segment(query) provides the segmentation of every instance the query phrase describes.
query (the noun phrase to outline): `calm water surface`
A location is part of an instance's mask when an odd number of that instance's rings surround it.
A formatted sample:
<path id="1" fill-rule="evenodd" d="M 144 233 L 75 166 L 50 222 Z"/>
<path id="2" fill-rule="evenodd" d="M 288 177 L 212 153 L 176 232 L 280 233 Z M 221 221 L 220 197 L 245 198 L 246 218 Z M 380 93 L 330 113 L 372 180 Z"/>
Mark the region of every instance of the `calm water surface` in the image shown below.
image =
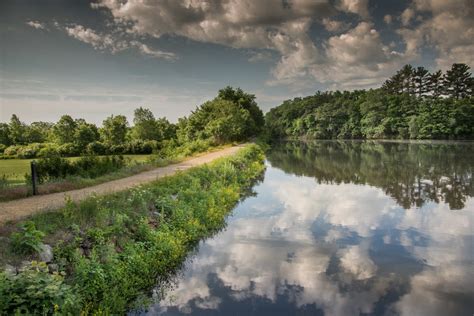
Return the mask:
<path id="1" fill-rule="evenodd" d="M 474 178 L 474 143 L 451 143 L 419 144 L 363 142 L 315 142 L 311 143 L 286 143 L 275 147 L 267 156 L 267 169 L 264 181 L 254 188 L 256 195 L 246 199 L 235 209 L 226 229 L 200 245 L 197 251 L 191 256 L 164 299 L 149 309 L 148 315 L 359 315 L 474 315 Z"/>

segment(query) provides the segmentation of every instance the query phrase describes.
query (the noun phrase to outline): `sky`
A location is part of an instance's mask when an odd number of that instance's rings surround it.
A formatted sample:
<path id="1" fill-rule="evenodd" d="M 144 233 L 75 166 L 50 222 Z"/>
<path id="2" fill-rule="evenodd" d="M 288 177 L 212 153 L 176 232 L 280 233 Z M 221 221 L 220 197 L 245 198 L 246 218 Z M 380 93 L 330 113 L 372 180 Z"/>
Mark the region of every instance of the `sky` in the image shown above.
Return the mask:
<path id="1" fill-rule="evenodd" d="M 14 112 L 23 121 L 56 121 L 64 113 L 99 124 L 109 115 L 125 114 L 131 121 L 134 109 L 141 106 L 151 109 L 157 117 L 166 117 L 172 121 L 187 114 L 205 101 L 214 98 L 220 88 L 230 85 L 256 95 L 258 104 L 265 111 L 295 97 L 310 95 L 319 90 L 350 90 L 378 87 L 406 63 L 434 70 L 449 68 L 453 62 L 462 62 L 474 67 L 474 2 L 469 0 L 180 0 L 40 0 L 0 0 L 0 121 L 8 121 Z"/>

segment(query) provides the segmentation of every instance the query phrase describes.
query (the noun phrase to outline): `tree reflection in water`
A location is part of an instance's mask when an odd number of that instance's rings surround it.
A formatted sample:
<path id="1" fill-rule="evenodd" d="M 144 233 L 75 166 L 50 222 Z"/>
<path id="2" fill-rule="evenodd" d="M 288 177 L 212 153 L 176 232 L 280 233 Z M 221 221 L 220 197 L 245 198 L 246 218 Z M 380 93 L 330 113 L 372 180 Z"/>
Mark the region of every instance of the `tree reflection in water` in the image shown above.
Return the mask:
<path id="1" fill-rule="evenodd" d="M 463 208 L 467 197 L 474 196 L 474 181 L 473 177 L 474 163 L 474 142 L 429 142 L 421 143 L 361 141 L 315 141 L 313 142 L 287 142 L 276 144 L 266 157 L 272 165 L 292 174 L 314 177 L 318 183 L 333 184 L 348 183 L 365 184 L 381 188 L 399 204 L 406 209 L 415 206 L 420 207 L 429 201 L 446 203 L 454 210 Z"/>

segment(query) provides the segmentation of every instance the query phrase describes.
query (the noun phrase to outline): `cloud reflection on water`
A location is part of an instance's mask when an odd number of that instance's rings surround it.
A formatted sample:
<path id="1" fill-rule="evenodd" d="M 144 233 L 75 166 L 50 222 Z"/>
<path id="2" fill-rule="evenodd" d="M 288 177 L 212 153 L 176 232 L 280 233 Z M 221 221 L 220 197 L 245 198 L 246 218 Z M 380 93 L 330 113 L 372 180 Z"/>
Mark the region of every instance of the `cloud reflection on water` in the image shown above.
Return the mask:
<path id="1" fill-rule="evenodd" d="M 467 197 L 464 209 L 451 211 L 448 204 L 429 202 L 418 208 L 404 209 L 381 189 L 372 186 L 348 183 L 344 184 L 316 184 L 313 178 L 289 175 L 269 165 L 264 183 L 257 187 L 258 196 L 249 198 L 237 207 L 227 229 L 201 245 L 198 253 L 187 264 L 175 288 L 161 302 L 150 309 L 149 314 L 195 313 L 209 311 L 224 312 L 237 306 L 248 306 L 250 312 L 275 315 L 276 311 L 268 308 L 271 304 L 283 304 L 296 312 L 304 308 L 327 315 L 352 315 L 362 313 L 414 315 L 459 315 L 472 313 L 474 292 L 473 259 L 473 221 L 474 199 Z"/>

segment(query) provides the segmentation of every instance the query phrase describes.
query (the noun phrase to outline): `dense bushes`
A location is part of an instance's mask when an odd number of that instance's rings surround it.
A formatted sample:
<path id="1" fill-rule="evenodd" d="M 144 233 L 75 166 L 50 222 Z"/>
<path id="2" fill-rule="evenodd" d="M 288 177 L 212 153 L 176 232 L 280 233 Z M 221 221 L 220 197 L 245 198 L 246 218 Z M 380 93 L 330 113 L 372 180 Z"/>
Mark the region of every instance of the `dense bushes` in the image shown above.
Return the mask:
<path id="1" fill-rule="evenodd" d="M 74 313 L 84 315 L 97 313 L 108 314 L 124 314 L 134 306 L 139 298 L 156 285 L 158 278 L 163 279 L 180 266 L 189 250 L 202 238 L 206 237 L 222 228 L 227 214 L 264 170 L 262 150 L 252 144 L 232 157 L 219 160 L 213 163 L 122 193 L 100 198 L 92 198 L 77 205 L 70 203 L 61 211 L 34 217 L 37 228 L 49 233 L 48 240 L 57 240 L 54 250 L 54 262 L 60 270 L 68 273 L 67 278 L 48 279 L 52 276 L 45 271 L 26 282 L 22 282 L 28 275 L 7 276 L 0 273 L 0 313 L 12 314 L 21 310 L 34 311 L 38 313 L 51 314 L 54 307 L 61 312 L 70 310 L 67 302 L 74 301 Z M 57 291 L 53 293 L 46 293 L 36 286 L 37 279 L 45 286 L 50 283 Z"/>
<path id="2" fill-rule="evenodd" d="M 40 183 L 55 179 L 63 179 L 72 176 L 79 176 L 85 178 L 95 178 L 100 176 L 123 168 L 126 164 L 125 159 L 121 156 L 86 156 L 79 158 L 76 160 L 69 160 L 56 155 L 54 156 L 39 159 L 36 164 L 37 168 L 38 179 Z"/>
<path id="3" fill-rule="evenodd" d="M 105 155 L 116 154 L 120 155 L 125 154 L 150 154 L 160 149 L 161 146 L 159 142 L 155 141 L 150 141 L 134 140 L 126 143 L 116 145 L 95 141 L 88 144 L 82 148 L 76 144 L 72 143 L 67 143 L 60 145 L 53 143 L 36 143 L 25 145 L 14 145 L 7 147 L 0 144 L 0 154 L 3 154 L 3 158 L 22 158 L 22 159 L 46 157 L 57 154 L 63 157 L 72 157 L 84 154 Z"/>

